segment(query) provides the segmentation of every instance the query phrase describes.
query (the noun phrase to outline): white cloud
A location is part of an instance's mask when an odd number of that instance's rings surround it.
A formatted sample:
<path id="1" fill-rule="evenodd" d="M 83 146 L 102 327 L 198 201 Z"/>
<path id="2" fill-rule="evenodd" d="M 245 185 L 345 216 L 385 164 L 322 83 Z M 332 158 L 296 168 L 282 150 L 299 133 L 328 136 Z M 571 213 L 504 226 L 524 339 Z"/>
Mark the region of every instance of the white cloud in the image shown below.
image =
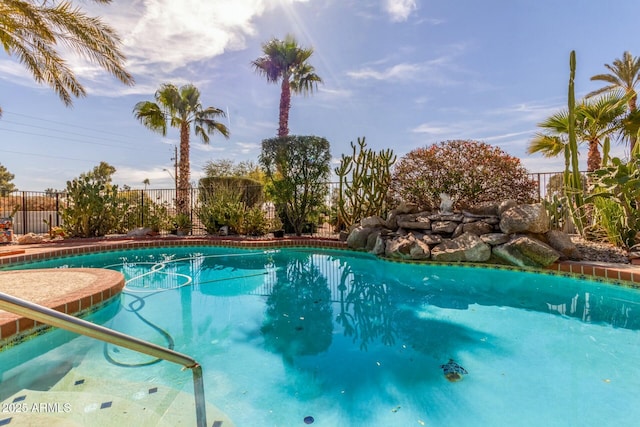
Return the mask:
<path id="1" fill-rule="evenodd" d="M 347 72 L 347 75 L 353 78 L 358 79 L 391 80 L 408 80 L 415 79 L 419 74 L 420 76 L 423 67 L 419 64 L 400 63 L 380 71 L 367 67 L 359 70 Z"/>
<path id="2" fill-rule="evenodd" d="M 383 7 L 384 11 L 388 13 L 390 17 L 393 22 L 402 22 L 407 20 L 410 15 L 413 11 L 417 10 L 417 0 L 383 0 Z"/>
<path id="3" fill-rule="evenodd" d="M 246 38 L 255 35 L 254 20 L 265 12 L 277 6 L 285 8 L 296 2 L 306 2 L 310 0 L 218 0 L 214 1 L 192 0 L 115 0 L 109 6 L 87 3 L 82 5 L 88 14 L 101 17 L 103 21 L 115 29 L 122 39 L 124 53 L 127 57 L 127 70 L 140 80 L 151 74 L 158 81 L 174 76 L 174 72 L 193 63 L 220 55 L 227 51 L 240 50 L 246 47 Z M 78 75 L 92 80 L 105 72 L 78 57 L 69 59 Z"/>
<path id="4" fill-rule="evenodd" d="M 441 135 L 452 131 L 450 128 L 436 125 L 429 123 L 424 123 L 419 125 L 411 130 L 414 133 L 422 133 L 432 135 Z"/>

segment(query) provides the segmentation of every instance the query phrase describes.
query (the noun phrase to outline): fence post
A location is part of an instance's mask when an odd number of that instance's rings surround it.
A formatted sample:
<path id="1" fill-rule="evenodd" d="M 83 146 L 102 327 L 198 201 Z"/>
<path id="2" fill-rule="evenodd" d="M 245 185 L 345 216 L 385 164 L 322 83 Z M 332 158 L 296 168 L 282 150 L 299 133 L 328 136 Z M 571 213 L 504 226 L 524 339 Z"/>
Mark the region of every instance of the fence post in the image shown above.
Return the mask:
<path id="1" fill-rule="evenodd" d="M 144 217 L 144 189 L 142 189 L 141 191 L 140 189 L 141 199 L 141 206 L 140 213 L 141 211 L 140 218 L 141 222 L 140 227 L 144 227 L 145 226 Z"/>
<path id="2" fill-rule="evenodd" d="M 27 208 L 26 203 L 26 193 L 24 190 L 22 193 L 22 208 L 23 222 L 23 226 L 22 235 L 26 234 L 26 231 L 28 226 L 27 222 L 28 222 Z"/>

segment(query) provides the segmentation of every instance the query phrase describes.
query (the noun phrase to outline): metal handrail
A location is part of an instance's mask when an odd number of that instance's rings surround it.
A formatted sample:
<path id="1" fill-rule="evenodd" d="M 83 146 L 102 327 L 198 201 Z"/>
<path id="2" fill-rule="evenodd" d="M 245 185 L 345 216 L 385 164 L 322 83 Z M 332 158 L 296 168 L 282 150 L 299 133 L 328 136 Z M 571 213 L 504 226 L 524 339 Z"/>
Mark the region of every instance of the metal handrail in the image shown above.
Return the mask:
<path id="1" fill-rule="evenodd" d="M 197 427 L 206 427 L 206 411 L 204 393 L 204 387 L 202 375 L 202 368 L 198 362 L 189 356 L 125 334 L 48 308 L 7 294 L 0 292 L 0 309 L 15 313 L 45 324 L 53 326 L 129 349 L 134 351 L 175 363 L 192 370 L 193 376 Z"/>

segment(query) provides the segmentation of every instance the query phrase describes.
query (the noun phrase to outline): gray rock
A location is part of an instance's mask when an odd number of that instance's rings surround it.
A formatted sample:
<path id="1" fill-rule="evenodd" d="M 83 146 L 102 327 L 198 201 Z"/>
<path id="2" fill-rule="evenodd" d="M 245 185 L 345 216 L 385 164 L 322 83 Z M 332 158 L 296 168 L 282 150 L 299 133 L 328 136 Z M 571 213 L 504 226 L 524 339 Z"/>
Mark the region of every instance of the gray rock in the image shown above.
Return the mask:
<path id="1" fill-rule="evenodd" d="M 386 225 L 386 221 L 380 217 L 378 216 L 371 216 L 361 220 L 361 225 L 364 227 L 381 227 Z"/>
<path id="2" fill-rule="evenodd" d="M 17 239 L 17 243 L 20 244 L 36 244 L 41 243 L 45 240 L 44 236 L 35 234 L 31 232 L 24 235 L 19 236 Z"/>
<path id="3" fill-rule="evenodd" d="M 464 230 L 463 224 L 458 224 L 451 236 L 451 238 L 455 238 L 460 236 L 463 234 Z"/>
<path id="4" fill-rule="evenodd" d="M 503 213 L 509 209 L 518 205 L 517 201 L 516 201 L 512 199 L 509 199 L 502 202 L 498 205 L 497 212 L 498 216 L 502 216 Z"/>
<path id="5" fill-rule="evenodd" d="M 449 234 L 453 233 L 458 225 L 458 223 L 453 221 L 434 221 L 431 226 L 431 230 L 435 233 L 444 234 Z"/>
<path id="6" fill-rule="evenodd" d="M 378 234 L 375 244 L 373 248 L 370 252 L 375 255 L 381 255 L 385 254 L 386 243 L 386 239 L 380 234 Z"/>
<path id="7" fill-rule="evenodd" d="M 475 234 L 480 236 L 486 234 L 493 232 L 493 226 L 482 220 L 479 221 L 476 221 L 471 223 L 463 224 L 463 231 L 466 232 Z"/>
<path id="8" fill-rule="evenodd" d="M 520 236 L 502 245 L 493 247 L 493 254 L 497 257 L 513 265 L 524 267 L 547 267 L 559 259 L 561 254 L 550 246 L 540 241 L 531 238 L 527 236 Z"/>
<path id="9" fill-rule="evenodd" d="M 508 234 L 528 232 L 533 233 L 546 233 L 549 229 L 549 219 L 546 210 L 542 204 L 525 204 L 512 207 L 502 213 L 500 221 L 500 230 L 504 233 Z"/>
<path id="10" fill-rule="evenodd" d="M 473 215 L 494 216 L 498 215 L 498 204 L 494 202 L 485 202 L 472 206 L 465 211 Z"/>
<path id="11" fill-rule="evenodd" d="M 436 261 L 449 262 L 458 262 L 462 261 L 479 262 L 484 262 L 488 261 L 491 255 L 491 247 L 482 241 L 478 236 L 471 233 L 464 233 L 459 237 L 449 240 L 445 240 L 431 250 L 431 259 Z"/>
<path id="12" fill-rule="evenodd" d="M 142 237 L 156 234 L 150 228 L 146 227 L 140 227 L 129 231 L 126 235 L 128 237 Z"/>
<path id="13" fill-rule="evenodd" d="M 383 229 L 379 228 L 374 228 L 371 233 L 367 236 L 367 242 L 365 248 L 368 251 L 372 251 L 375 246 L 377 239 L 380 235 Z"/>
<path id="14" fill-rule="evenodd" d="M 582 255 L 576 245 L 572 241 L 570 237 L 565 233 L 561 231 L 557 230 L 550 230 L 544 235 L 549 245 L 550 246 L 559 252 L 565 257 L 572 260 L 578 260 L 582 259 Z"/>
<path id="15" fill-rule="evenodd" d="M 411 234 L 407 234 L 409 235 L 397 237 L 386 242 L 385 249 L 385 255 L 388 257 L 395 258 L 421 260 L 428 259 L 430 255 L 430 250 L 428 245 L 421 240 L 416 238 Z"/>
<path id="16" fill-rule="evenodd" d="M 412 215 L 408 215 L 398 216 L 397 225 L 402 228 L 408 229 L 423 230 L 431 230 L 431 222 L 427 215 L 419 214 L 414 214 Z"/>
<path id="17" fill-rule="evenodd" d="M 352 230 L 347 239 L 347 246 L 352 249 L 365 249 L 367 245 L 368 237 L 375 229 L 367 227 L 358 226 Z"/>
<path id="18" fill-rule="evenodd" d="M 480 237 L 483 241 L 491 246 L 495 246 L 500 245 L 506 243 L 510 240 L 510 236 L 506 234 L 502 233 L 488 233 L 490 234 L 485 234 Z"/>
<path id="19" fill-rule="evenodd" d="M 435 245 L 440 243 L 444 240 L 443 239 L 440 235 L 434 234 L 425 234 L 421 237 L 422 241 L 429 245 Z"/>

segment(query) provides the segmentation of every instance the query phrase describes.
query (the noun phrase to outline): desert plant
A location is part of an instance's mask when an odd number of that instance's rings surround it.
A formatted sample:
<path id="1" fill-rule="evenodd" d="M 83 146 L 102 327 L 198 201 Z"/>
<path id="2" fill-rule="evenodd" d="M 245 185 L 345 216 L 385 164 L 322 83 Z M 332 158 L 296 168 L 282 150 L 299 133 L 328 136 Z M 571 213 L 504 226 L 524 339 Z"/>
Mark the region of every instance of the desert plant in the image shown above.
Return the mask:
<path id="1" fill-rule="evenodd" d="M 615 226 L 615 233 L 619 234 L 622 244 L 629 246 L 635 245 L 635 234 L 640 228 L 640 213 L 639 209 L 640 193 L 640 156 L 636 155 L 629 161 L 625 163 L 620 158 L 612 158 L 608 166 L 591 173 L 592 184 L 586 202 L 594 201 L 599 198 L 608 200 L 619 206 L 613 210 L 611 206 L 604 205 L 604 209 L 596 203 L 596 209 L 600 208 L 599 214 L 608 217 L 602 224 L 611 224 Z M 611 218 L 614 214 L 617 218 Z"/>
<path id="2" fill-rule="evenodd" d="M 340 166 L 334 170 L 339 180 L 338 198 L 337 203 L 338 227 L 344 226 L 348 227 L 366 217 L 374 215 L 385 216 L 387 205 L 387 195 L 391 182 L 391 168 L 397 158 L 390 149 L 378 152 L 366 148 L 365 138 L 357 139 L 357 146 L 351 141 L 352 155 L 342 155 Z"/>
<path id="3" fill-rule="evenodd" d="M 202 191 L 200 205 L 196 212 L 198 217 L 208 234 L 216 234 L 222 226 L 228 226 L 231 232 L 241 232 L 246 205 L 242 200 L 242 194 L 233 186 L 219 186 L 214 190 Z"/>
<path id="4" fill-rule="evenodd" d="M 269 230 L 269 221 L 266 217 L 265 213 L 260 206 L 255 206 L 248 209 L 244 214 L 243 233 L 248 235 L 255 236 L 260 236 L 266 234 Z"/>
<path id="5" fill-rule="evenodd" d="M 568 200 L 569 211 L 571 214 L 573 222 L 576 227 L 579 234 L 584 236 L 584 229 L 585 215 L 583 191 L 581 176 L 579 169 L 577 139 L 575 125 L 575 94 L 574 83 L 576 64 L 575 50 L 570 52 L 570 74 L 568 90 L 568 143 L 564 146 L 565 160 L 565 170 L 564 174 L 565 194 Z"/>
<path id="6" fill-rule="evenodd" d="M 67 206 L 61 209 L 61 215 L 65 233 L 72 237 L 95 237 L 122 230 L 122 221 L 129 207 L 127 201 L 118 195 L 118 188 L 99 180 L 95 180 L 90 176 L 85 176 L 67 182 L 66 192 L 67 196 Z"/>
<path id="7" fill-rule="evenodd" d="M 290 224 L 296 235 L 301 235 L 307 222 L 324 206 L 328 188 L 326 182 L 330 174 L 329 164 L 331 157 L 329 149 L 329 143 L 326 139 L 314 136 L 288 136 L 288 137 L 268 139 L 262 141 L 262 153 L 260 159 L 270 183 L 268 190 L 276 206 L 276 211 L 283 213 L 284 217 Z"/>
<path id="8" fill-rule="evenodd" d="M 447 194 L 454 200 L 454 208 L 461 209 L 480 202 L 513 199 L 521 203 L 530 203 L 537 198 L 537 185 L 530 177 L 518 158 L 509 155 L 499 148 L 477 141 L 454 140 L 443 142 L 424 148 L 413 150 L 399 160 L 394 169 L 391 191 L 392 196 L 396 202 L 403 201 L 414 203 L 424 209 L 436 209 L 440 206 L 442 192 Z"/>

